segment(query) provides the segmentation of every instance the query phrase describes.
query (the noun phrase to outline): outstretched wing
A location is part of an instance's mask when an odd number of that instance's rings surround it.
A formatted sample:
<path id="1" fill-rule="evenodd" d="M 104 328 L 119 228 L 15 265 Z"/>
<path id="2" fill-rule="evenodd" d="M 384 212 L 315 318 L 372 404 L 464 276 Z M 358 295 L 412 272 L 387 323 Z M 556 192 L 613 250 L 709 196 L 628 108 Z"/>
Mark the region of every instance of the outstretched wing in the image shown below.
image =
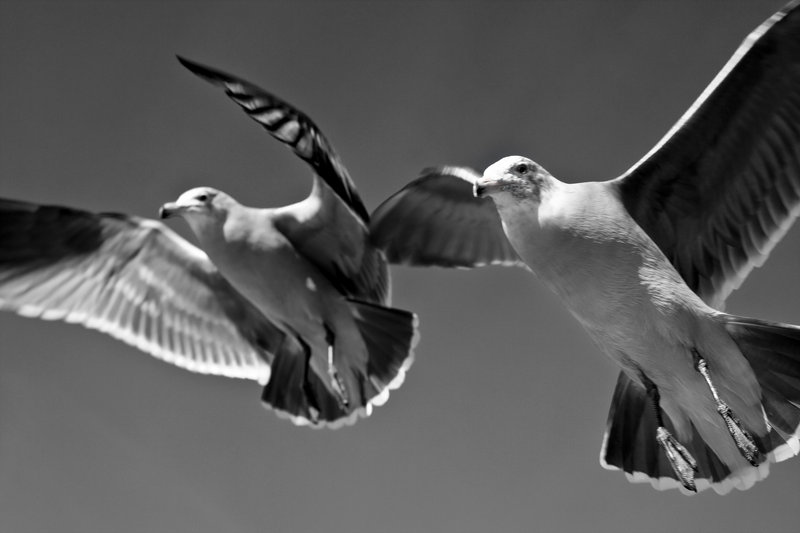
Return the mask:
<path id="1" fill-rule="evenodd" d="M 691 288 L 713 307 L 721 308 L 727 296 L 736 289 L 755 266 L 760 266 L 800 212 L 800 10 L 795 0 L 751 33 L 716 77 L 679 121 L 647 155 L 624 175 L 614 181 L 629 212 L 661 248 Z"/>
<path id="2" fill-rule="evenodd" d="M 297 155 L 311 166 L 319 177 L 367 224 L 369 215 L 351 178 L 332 146 L 312 120 L 304 113 L 290 104 L 249 82 L 212 68 L 201 65 L 178 56 L 178 61 L 192 72 L 201 78 L 224 89 L 226 94 L 243 109 L 254 120 L 264 127 L 273 137 L 290 146 Z"/>
<path id="3" fill-rule="evenodd" d="M 282 350 L 284 335 L 228 284 L 204 253 L 159 222 L 116 214 L 96 214 L 69 208 L 0 199 L 0 308 L 26 316 L 77 323 L 99 330 L 170 363 L 194 372 L 257 380 L 263 384 L 269 380 L 272 355 Z"/>
<path id="4" fill-rule="evenodd" d="M 501 220 L 491 199 L 476 198 L 473 193 L 474 182 L 481 176 L 473 170 L 463 167 L 446 166 L 425 169 L 420 177 L 407 185 L 380 205 L 374 212 L 370 226 L 370 234 L 375 245 L 384 250 L 389 262 L 412 265 L 452 267 L 475 267 L 488 265 L 525 266 L 514 250 L 504 233 Z"/>

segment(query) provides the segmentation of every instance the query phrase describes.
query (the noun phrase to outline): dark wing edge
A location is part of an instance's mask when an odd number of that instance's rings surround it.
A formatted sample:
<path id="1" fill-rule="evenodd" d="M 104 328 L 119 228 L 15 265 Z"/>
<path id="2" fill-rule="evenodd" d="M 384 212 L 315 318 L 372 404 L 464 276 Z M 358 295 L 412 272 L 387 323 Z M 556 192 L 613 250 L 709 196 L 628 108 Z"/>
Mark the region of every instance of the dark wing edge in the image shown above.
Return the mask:
<path id="1" fill-rule="evenodd" d="M 57 206 L 45 206 L 9 200 L 0 200 L 0 309 L 31 317 L 77 323 L 105 333 L 169 363 L 193 372 L 256 380 L 264 385 L 269 381 L 271 356 L 283 349 L 284 334 L 269 322 L 222 278 L 205 254 L 159 222 L 116 214 L 98 214 Z"/>
<path id="2" fill-rule="evenodd" d="M 267 130 L 269 134 L 292 149 L 294 153 L 311 166 L 317 175 L 325 181 L 345 203 L 352 210 L 366 223 L 369 221 L 369 214 L 348 172 L 330 143 L 317 126 L 306 114 L 287 102 L 251 83 L 237 77 L 177 56 L 183 66 L 202 79 L 225 90 L 225 94 L 237 104 L 254 120 Z"/>
<path id="3" fill-rule="evenodd" d="M 390 263 L 414 266 L 430 266 L 472 268 L 490 265 L 525 266 L 506 237 L 498 213 L 491 199 L 476 198 L 473 193 L 473 184 L 481 176 L 470 168 L 454 166 L 424 168 L 420 177 L 408 184 L 381 204 L 373 213 L 370 228 L 371 241 L 384 251 Z"/>
<path id="4" fill-rule="evenodd" d="M 727 296 L 740 285 L 754 267 L 760 266 L 800 213 L 800 10 L 796 0 L 774 15 L 749 35 L 724 67 L 683 116 L 648 154 L 616 181 L 623 203 L 636 221 L 656 242 L 692 289 L 711 306 L 721 309 Z"/>

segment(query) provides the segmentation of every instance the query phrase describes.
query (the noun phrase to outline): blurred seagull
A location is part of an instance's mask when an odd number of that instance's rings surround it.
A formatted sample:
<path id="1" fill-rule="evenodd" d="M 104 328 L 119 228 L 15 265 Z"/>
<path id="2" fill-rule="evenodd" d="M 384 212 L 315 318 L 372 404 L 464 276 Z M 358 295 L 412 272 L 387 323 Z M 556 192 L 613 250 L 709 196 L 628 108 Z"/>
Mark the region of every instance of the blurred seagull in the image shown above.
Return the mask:
<path id="1" fill-rule="evenodd" d="M 430 169 L 379 207 L 373 215 L 372 237 L 392 261 L 409 264 L 471 267 L 492 264 L 526 266 L 559 296 L 600 348 L 622 368 L 613 397 L 600 457 L 603 467 L 623 470 L 632 482 L 648 481 L 657 489 L 678 488 L 688 493 L 711 487 L 719 493 L 748 488 L 768 474 L 768 465 L 798 454 L 800 446 L 800 327 L 731 315 L 718 310 L 755 265 L 760 266 L 800 212 L 800 9 L 794 1 L 755 30 L 683 117 L 645 157 L 621 177 L 607 182 L 563 183 L 526 157 L 506 157 L 488 167 L 482 176 L 460 166 Z"/>
<path id="2" fill-rule="evenodd" d="M 195 74 L 226 89 L 226 93 L 274 136 L 289 146 L 315 170 L 312 193 L 303 201 L 284 207 L 261 209 L 243 206 L 226 193 L 207 187 L 193 188 L 160 209 L 161 218 L 182 216 L 196 235 L 202 251 L 159 222 L 120 214 L 96 214 L 69 208 L 0 199 L 0 308 L 26 316 L 75 322 L 107 333 L 161 359 L 195 372 L 256 380 L 264 386 L 262 401 L 298 425 L 338 427 L 370 414 L 372 406 L 386 402 L 390 390 L 399 387 L 413 359 L 418 321 L 413 313 L 388 307 L 390 287 L 387 264 L 383 253 L 368 242 L 368 214 L 344 166 L 316 125 L 303 113 L 250 83 L 179 58 Z"/>

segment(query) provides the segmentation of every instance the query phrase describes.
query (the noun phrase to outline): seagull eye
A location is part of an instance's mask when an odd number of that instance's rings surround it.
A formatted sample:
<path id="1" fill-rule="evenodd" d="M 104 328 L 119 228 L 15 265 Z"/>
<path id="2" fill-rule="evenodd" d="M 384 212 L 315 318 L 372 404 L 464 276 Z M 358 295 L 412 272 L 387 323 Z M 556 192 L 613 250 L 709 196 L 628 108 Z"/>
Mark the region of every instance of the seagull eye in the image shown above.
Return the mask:
<path id="1" fill-rule="evenodd" d="M 208 198 L 209 197 L 205 194 L 204 194 L 197 196 L 197 200 L 202 201 L 200 202 L 205 202 Z"/>
<path id="2" fill-rule="evenodd" d="M 529 169 L 528 165 L 523 163 L 520 164 L 519 164 L 515 167 L 515 171 L 520 174 L 522 174 L 526 173 Z"/>

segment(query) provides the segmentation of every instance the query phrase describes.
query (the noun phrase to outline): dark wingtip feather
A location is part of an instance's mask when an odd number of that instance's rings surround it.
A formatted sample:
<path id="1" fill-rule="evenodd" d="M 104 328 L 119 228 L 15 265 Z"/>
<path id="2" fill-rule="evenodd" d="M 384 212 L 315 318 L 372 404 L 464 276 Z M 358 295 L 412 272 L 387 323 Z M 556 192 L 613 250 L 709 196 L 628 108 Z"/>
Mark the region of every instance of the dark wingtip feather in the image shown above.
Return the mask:
<path id="1" fill-rule="evenodd" d="M 204 80 L 217 85 L 232 81 L 233 78 L 229 75 L 225 73 L 185 58 L 177 54 L 176 57 L 181 64 L 191 72 Z"/>
<path id="2" fill-rule="evenodd" d="M 198 63 L 176 55 L 179 62 L 191 72 L 207 82 L 225 89 L 226 95 L 235 101 L 252 119 L 268 130 L 269 134 L 291 148 L 295 154 L 308 163 L 315 171 L 366 225 L 369 221 L 369 214 L 344 166 L 339 159 L 330 143 L 310 117 L 290 103 L 244 79 Z M 282 116 L 281 122 L 265 122 L 257 115 L 262 105 L 279 111 Z M 293 123 L 295 133 L 288 138 L 281 134 L 280 126 Z"/>
<path id="3" fill-rule="evenodd" d="M 176 57 L 181 64 L 186 68 L 192 72 L 199 75 L 202 73 L 207 71 L 208 69 L 203 66 L 180 55 L 176 54 Z"/>

